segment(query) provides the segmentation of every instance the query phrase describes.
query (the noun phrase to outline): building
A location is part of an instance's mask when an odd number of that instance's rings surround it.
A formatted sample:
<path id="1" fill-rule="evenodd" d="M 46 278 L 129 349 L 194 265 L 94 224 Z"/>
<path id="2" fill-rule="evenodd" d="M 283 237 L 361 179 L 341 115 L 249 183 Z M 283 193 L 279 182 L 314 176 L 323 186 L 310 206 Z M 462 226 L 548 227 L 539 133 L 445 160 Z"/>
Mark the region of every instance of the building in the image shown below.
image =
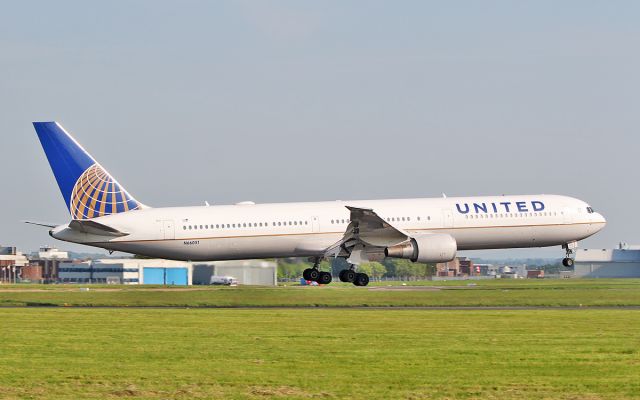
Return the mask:
<path id="1" fill-rule="evenodd" d="M 470 276 L 479 275 L 479 269 L 475 267 L 473 262 L 470 258 L 466 257 L 455 257 L 452 261 L 441 263 L 436 263 L 436 275 L 439 277 L 443 277 Z"/>
<path id="2" fill-rule="evenodd" d="M 98 260 L 77 262 L 64 262 L 60 264 L 58 272 L 60 283 L 96 283 L 119 284 L 147 284 L 170 285 L 192 285 L 192 264 L 188 262 L 175 261 L 159 259 L 102 259 Z"/>
<path id="3" fill-rule="evenodd" d="M 532 279 L 544 278 L 544 270 L 527 270 L 527 278 Z"/>
<path id="4" fill-rule="evenodd" d="M 31 265 L 39 265 L 41 268 L 41 278 L 43 282 L 56 282 L 58 279 L 58 270 L 61 262 L 70 262 L 68 252 L 59 250 L 56 248 L 48 246 L 42 246 L 38 252 L 32 254 L 30 258 Z"/>
<path id="5" fill-rule="evenodd" d="M 0 282 L 5 283 L 14 283 L 19 281 L 20 271 L 21 268 L 29 264 L 29 261 L 25 255 L 21 252 L 17 251 L 16 247 L 10 246 L 0 246 Z"/>
<path id="6" fill-rule="evenodd" d="M 193 284 L 209 285 L 212 276 L 230 276 L 236 278 L 239 284 L 247 285 L 277 286 L 277 264 L 275 261 L 255 260 L 239 260 L 237 261 L 219 261 L 200 263 L 194 263 L 193 270 Z"/>
<path id="7" fill-rule="evenodd" d="M 573 277 L 580 278 L 636 278 L 640 277 L 640 248 L 627 246 L 621 242 L 619 248 L 613 249 L 581 249 L 576 251 Z"/>
<path id="8" fill-rule="evenodd" d="M 36 263 L 29 263 L 31 264 L 21 267 L 19 276 L 20 276 L 20 282 L 43 283 L 43 267 Z"/>
<path id="9" fill-rule="evenodd" d="M 496 273 L 497 269 L 494 265 L 490 264 L 484 264 L 474 263 L 474 267 L 478 274 L 482 276 L 495 276 L 497 272 Z"/>

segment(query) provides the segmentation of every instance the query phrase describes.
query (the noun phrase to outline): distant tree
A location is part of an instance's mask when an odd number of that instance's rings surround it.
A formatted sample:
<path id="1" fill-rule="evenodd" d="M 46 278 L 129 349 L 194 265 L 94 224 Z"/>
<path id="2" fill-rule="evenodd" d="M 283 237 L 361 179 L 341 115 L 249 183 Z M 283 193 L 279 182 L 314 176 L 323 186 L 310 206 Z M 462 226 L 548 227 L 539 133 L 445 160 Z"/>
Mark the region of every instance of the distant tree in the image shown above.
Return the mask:
<path id="1" fill-rule="evenodd" d="M 419 279 L 417 278 L 425 279 L 435 274 L 435 264 L 414 263 L 409 260 L 405 259 L 396 259 L 392 262 L 395 264 L 395 276 L 403 278 Z"/>
<path id="2" fill-rule="evenodd" d="M 387 258 L 381 262 L 385 266 L 386 270 L 385 276 L 390 277 L 394 277 L 398 276 L 396 270 L 396 266 L 394 262 L 394 259 L 390 258 Z"/>
<path id="3" fill-rule="evenodd" d="M 334 276 L 338 276 L 341 270 L 346 269 L 350 267 L 349 263 L 343 258 L 330 258 L 329 260 L 331 264 L 331 271 L 333 275 Z"/>
<path id="4" fill-rule="evenodd" d="M 302 277 L 303 270 L 310 267 L 310 265 L 306 263 L 300 262 L 290 262 L 282 261 L 278 263 L 278 278 L 283 279 L 296 279 Z"/>
<path id="5" fill-rule="evenodd" d="M 396 276 L 403 278 L 414 278 L 420 275 L 420 272 L 416 265 L 409 260 L 403 259 L 396 259 L 394 261 L 396 273 Z"/>
<path id="6" fill-rule="evenodd" d="M 378 262 L 371 262 L 369 264 L 371 271 L 370 276 L 374 278 L 375 279 L 379 279 L 383 276 L 384 276 L 387 271 L 385 266 L 382 264 Z"/>
<path id="7" fill-rule="evenodd" d="M 324 260 L 320 262 L 320 263 L 318 266 L 319 270 L 323 271 L 332 272 L 332 265 L 330 261 Z"/>

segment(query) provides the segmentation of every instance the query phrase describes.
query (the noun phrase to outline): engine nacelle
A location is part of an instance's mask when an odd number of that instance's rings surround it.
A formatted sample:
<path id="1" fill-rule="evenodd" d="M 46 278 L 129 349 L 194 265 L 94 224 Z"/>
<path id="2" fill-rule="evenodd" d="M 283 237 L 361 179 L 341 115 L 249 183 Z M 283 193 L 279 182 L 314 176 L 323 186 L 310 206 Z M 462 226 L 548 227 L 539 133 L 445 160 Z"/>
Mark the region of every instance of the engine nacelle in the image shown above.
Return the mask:
<path id="1" fill-rule="evenodd" d="M 455 240 L 451 235 L 445 234 L 424 234 L 413 237 L 408 244 L 392 246 L 385 249 L 385 257 L 408 259 L 414 262 L 429 263 L 446 262 L 454 259 L 457 251 L 457 244 Z"/>

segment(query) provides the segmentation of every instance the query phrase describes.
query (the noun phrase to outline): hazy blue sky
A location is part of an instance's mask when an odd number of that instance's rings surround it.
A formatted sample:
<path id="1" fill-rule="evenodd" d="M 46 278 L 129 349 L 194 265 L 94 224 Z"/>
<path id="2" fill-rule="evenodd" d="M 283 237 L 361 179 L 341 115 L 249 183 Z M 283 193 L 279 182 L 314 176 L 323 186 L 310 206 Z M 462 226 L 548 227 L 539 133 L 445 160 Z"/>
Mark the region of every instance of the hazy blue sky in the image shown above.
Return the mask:
<path id="1" fill-rule="evenodd" d="M 58 120 L 138 199 L 152 206 L 253 201 L 260 202 L 436 196 L 539 193 L 567 194 L 588 201 L 608 218 L 607 228 L 582 246 L 605 247 L 621 241 L 640 243 L 638 224 L 638 128 L 640 120 L 640 2 L 624 1 L 481 1 L 340 1 L 110 1 L 7 2 L 0 14 L 0 118 L 2 194 L 0 212 L 0 243 L 27 249 L 54 242 L 44 230 L 19 223 L 23 218 L 65 223 L 70 218 L 30 122 L 36 120 Z M 557 249 L 525 252 L 534 256 L 561 255 Z M 90 249 L 58 243 L 63 248 Z"/>

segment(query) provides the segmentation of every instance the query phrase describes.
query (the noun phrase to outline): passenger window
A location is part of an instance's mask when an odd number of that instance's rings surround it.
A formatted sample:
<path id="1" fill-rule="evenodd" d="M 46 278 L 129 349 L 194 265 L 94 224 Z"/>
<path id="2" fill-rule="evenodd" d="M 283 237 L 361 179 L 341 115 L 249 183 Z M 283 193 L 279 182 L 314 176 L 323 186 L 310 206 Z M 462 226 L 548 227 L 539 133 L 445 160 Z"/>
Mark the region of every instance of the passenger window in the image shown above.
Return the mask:
<path id="1" fill-rule="evenodd" d="M 186 226 L 183 226 L 183 230 L 186 230 L 187 229 Z"/>

